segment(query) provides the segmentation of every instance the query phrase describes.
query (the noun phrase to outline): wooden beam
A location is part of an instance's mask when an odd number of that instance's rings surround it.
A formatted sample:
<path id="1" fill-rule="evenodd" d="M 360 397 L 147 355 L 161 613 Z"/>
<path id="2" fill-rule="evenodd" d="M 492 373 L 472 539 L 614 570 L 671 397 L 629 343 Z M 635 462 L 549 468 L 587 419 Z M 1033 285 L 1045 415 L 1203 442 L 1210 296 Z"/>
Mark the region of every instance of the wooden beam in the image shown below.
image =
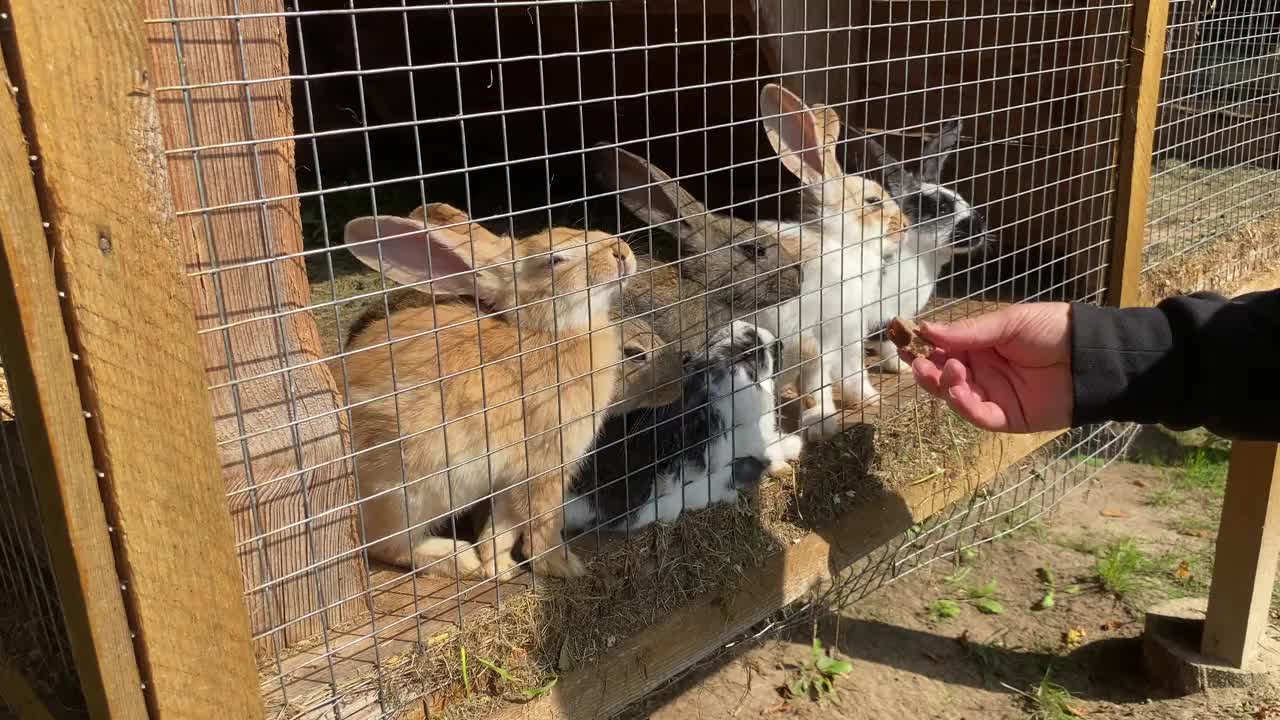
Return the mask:
<path id="1" fill-rule="evenodd" d="M 991 435 L 983 444 L 961 487 L 953 487 L 956 477 L 942 477 L 892 493 L 841 516 L 836 522 L 803 538 L 743 577 L 732 596 L 712 593 L 671 614 L 668 618 L 621 642 L 595 665 L 564 675 L 549 696 L 496 713 L 492 720 L 559 720 L 608 717 L 660 686 L 777 610 L 806 596 L 816 587 L 949 504 L 992 482 L 1005 471 L 1062 433 L 1050 432 L 1025 435 Z M 401 716 L 401 720 L 425 718 L 424 707 Z M 950 488 L 955 495 L 949 495 L 941 489 Z"/>
<path id="2" fill-rule="evenodd" d="M 1147 210 L 1163 60 L 1170 3 L 1159 0 L 1136 0 L 1131 17 L 1127 80 L 1121 114 L 1118 160 L 1119 176 L 1117 185 L 1116 212 L 1112 236 L 1107 289 L 1108 304 L 1125 307 L 1138 305 Z"/>
<path id="3" fill-rule="evenodd" d="M 10 41 L 21 66 L 9 65 L 26 100 L 29 139 L 38 171 L 36 182 L 53 243 L 55 280 L 64 293 L 70 349 L 78 353 L 77 380 L 108 520 L 113 527 L 126 607 L 137 635 L 137 659 L 149 715 L 168 718 L 206 718 L 213 707 L 223 717 L 260 718 L 262 713 L 230 523 L 214 442 L 209 399 L 187 284 L 179 270 L 155 101 L 149 89 L 149 53 L 144 40 L 142 16 L 133 0 L 9 0 Z M 70 392 L 64 386 L 43 388 L 49 392 Z"/>
<path id="4" fill-rule="evenodd" d="M 95 466 L 49 252 L 17 103 L 26 93 L 0 57 L 0 78 L 5 88 L 19 87 L 19 93 L 4 92 L 0 105 L 0 221 L 0 315 L 0 349 L 30 474 L 36 481 L 39 522 L 47 546 L 83 695 L 96 717 L 143 718 L 146 714 L 139 674 L 101 496 L 94 471 Z M 0 693 L 14 703 L 19 689 Z M 0 668 L 0 675 L 17 673 L 10 668 Z"/>
<path id="5" fill-rule="evenodd" d="M 1203 654 L 1232 667 L 1242 668 L 1254 658 L 1263 632 L 1267 626 L 1280 546 L 1280 448 L 1276 443 L 1239 441 L 1232 444 L 1229 474 L 1215 553 L 1215 562 L 1201 649 Z"/>
<path id="6" fill-rule="evenodd" d="M 269 656 L 298 641 L 314 637 L 365 610 L 363 557 L 359 549 L 355 485 L 346 458 L 349 447 L 337 384 L 323 360 L 326 356 L 312 312 L 300 311 L 311 303 L 304 259 L 293 139 L 257 144 L 259 138 L 291 138 L 295 133 L 289 80 L 241 85 L 234 80 L 289 77 L 288 27 L 282 0 L 243 0 L 233 7 L 225 0 L 183 0 L 180 16 L 268 13 L 256 19 L 149 24 L 145 30 L 155 85 L 172 88 L 215 83 L 212 87 L 164 91 L 157 98 L 165 149 L 177 151 L 165 158 L 176 212 L 196 211 L 176 219 L 183 267 L 196 276 L 188 283 L 202 336 L 204 365 L 212 400 L 222 471 L 238 541 L 238 556 L 259 656 Z M 136 0 L 147 18 L 172 18 L 171 0 Z M 209 211 L 219 206 L 249 202 L 254 204 Z"/>

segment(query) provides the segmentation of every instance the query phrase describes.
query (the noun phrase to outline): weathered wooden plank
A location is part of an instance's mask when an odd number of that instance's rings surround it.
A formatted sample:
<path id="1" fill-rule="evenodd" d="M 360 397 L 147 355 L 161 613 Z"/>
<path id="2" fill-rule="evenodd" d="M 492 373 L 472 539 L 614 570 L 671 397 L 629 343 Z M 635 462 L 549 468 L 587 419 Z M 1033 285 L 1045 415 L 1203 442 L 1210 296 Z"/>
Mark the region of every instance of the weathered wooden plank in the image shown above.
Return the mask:
<path id="1" fill-rule="evenodd" d="M 211 707 L 226 717 L 261 718 L 246 614 L 214 442 L 209 401 L 188 290 L 178 268 L 155 99 L 148 90 L 149 53 L 144 41 L 142 17 L 134 0 L 14 0 L 10 3 L 11 41 L 23 63 L 17 70 L 28 105 L 29 131 L 39 170 L 37 180 L 53 242 L 57 283 L 66 293 L 70 346 L 78 355 L 78 383 L 108 520 L 114 526 L 124 600 L 138 638 L 137 658 L 149 713 L 163 718 L 207 717 Z"/>
<path id="2" fill-rule="evenodd" d="M 21 419 L 22 444 L 31 476 L 45 480 L 37 483 L 39 520 L 51 561 L 82 690 L 88 706 L 109 717 L 142 718 L 146 713 L 141 684 L 118 577 L 78 387 L 29 158 L 31 151 L 25 140 L 16 102 L 26 94 L 20 86 L 17 94 L 5 92 L 0 104 L 0 217 L 0 309 L 0 350 L 16 415 Z M 0 57 L 0 77 L 5 88 L 15 86 Z M 0 667 L 0 674 L 17 672 Z"/>

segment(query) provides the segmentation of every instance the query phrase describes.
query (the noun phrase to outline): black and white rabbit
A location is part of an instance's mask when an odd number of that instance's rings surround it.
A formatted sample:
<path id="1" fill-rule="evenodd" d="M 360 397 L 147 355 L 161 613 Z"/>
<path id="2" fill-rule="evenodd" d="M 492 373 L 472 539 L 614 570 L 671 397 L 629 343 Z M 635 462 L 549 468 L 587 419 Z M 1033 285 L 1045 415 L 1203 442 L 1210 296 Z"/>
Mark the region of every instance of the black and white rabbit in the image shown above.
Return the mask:
<path id="1" fill-rule="evenodd" d="M 869 326 L 880 330 L 875 342 L 886 372 L 903 373 L 907 368 L 898 357 L 896 347 L 884 337 L 882 330 L 895 316 L 916 317 L 931 299 L 942 268 L 958 256 L 984 251 L 990 233 L 981 213 L 957 191 L 942 185 L 942 170 L 961 139 L 961 125 L 958 121 L 945 124 L 939 133 L 924 146 L 919 176 L 910 171 L 874 140 L 862 136 L 874 168 L 883 174 L 884 184 L 907 217 L 909 223 L 903 242 L 887 251 L 883 261 L 879 306 L 870 310 L 875 316 Z"/>
<path id="2" fill-rule="evenodd" d="M 776 472 L 788 468 L 788 458 L 799 453 L 801 438 L 780 434 L 775 413 L 774 375 L 781 361 L 781 343 L 767 330 L 740 320 L 712 331 L 705 346 L 686 364 L 682 400 L 662 408 L 636 411 L 607 420 L 592 450 L 585 456 L 571 488 L 565 512 L 566 531 L 579 533 L 600 527 L 616 531 L 640 529 L 656 521 L 672 522 L 684 511 L 702 508 L 714 503 L 736 501 L 739 490 L 754 487 L 765 470 Z"/>

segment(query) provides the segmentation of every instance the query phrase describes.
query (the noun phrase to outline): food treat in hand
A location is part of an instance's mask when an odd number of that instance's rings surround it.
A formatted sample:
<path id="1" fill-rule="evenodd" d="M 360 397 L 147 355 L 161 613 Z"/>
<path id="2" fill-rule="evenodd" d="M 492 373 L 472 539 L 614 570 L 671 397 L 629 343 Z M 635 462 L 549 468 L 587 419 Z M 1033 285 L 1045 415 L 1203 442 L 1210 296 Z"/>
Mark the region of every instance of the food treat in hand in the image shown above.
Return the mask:
<path id="1" fill-rule="evenodd" d="M 934 348 L 924 338 L 919 335 L 915 323 L 908 318 L 895 317 L 888 325 L 886 331 L 888 337 L 900 351 L 906 351 L 918 357 L 928 357 Z"/>

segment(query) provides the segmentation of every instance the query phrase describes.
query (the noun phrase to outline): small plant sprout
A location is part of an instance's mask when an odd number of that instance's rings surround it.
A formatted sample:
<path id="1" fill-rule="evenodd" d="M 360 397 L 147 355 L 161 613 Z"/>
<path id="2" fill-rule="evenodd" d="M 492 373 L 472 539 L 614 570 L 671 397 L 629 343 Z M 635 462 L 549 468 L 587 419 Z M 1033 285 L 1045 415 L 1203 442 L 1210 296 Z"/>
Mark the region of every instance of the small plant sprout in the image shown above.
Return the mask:
<path id="1" fill-rule="evenodd" d="M 927 608 L 928 615 L 935 620 L 947 620 L 952 619 L 960 615 L 961 611 L 961 607 L 959 603 L 952 599 L 944 598 L 940 598 L 931 603 Z"/>
<path id="2" fill-rule="evenodd" d="M 1054 575 L 1051 569 L 1047 567 L 1042 567 L 1037 569 L 1037 575 L 1043 590 L 1043 596 L 1032 606 L 1032 610 L 1038 611 L 1052 609 L 1056 604 L 1056 583 Z"/>
<path id="3" fill-rule="evenodd" d="M 1140 574 L 1148 561 L 1133 539 L 1127 539 L 1109 545 L 1102 550 L 1095 563 L 1096 580 L 1102 589 L 1119 597 L 1123 597 L 1137 589 L 1141 579 Z"/>
<path id="4" fill-rule="evenodd" d="M 797 676 L 785 687 L 790 696 L 796 698 L 806 698 L 816 702 L 829 699 L 838 704 L 838 691 L 835 687 L 835 681 L 852 671 L 852 666 L 848 661 L 835 659 L 824 649 L 819 638 L 814 638 L 809 657 L 805 664 L 799 669 Z"/>
<path id="5" fill-rule="evenodd" d="M 482 658 L 476 657 L 475 661 L 499 677 L 508 687 L 524 696 L 528 701 L 548 694 L 558 682 L 558 676 L 553 676 L 545 683 L 539 686 L 533 686 L 529 683 L 523 681 L 501 666 L 494 662 Z"/>
<path id="6" fill-rule="evenodd" d="M 1026 691 L 1020 690 L 1002 682 L 1005 688 L 1021 696 L 1026 703 L 1031 720 L 1068 720 L 1084 717 L 1083 711 L 1077 707 L 1077 700 L 1068 690 L 1050 681 L 1050 671 L 1046 670 L 1045 675 L 1038 684 Z"/>

